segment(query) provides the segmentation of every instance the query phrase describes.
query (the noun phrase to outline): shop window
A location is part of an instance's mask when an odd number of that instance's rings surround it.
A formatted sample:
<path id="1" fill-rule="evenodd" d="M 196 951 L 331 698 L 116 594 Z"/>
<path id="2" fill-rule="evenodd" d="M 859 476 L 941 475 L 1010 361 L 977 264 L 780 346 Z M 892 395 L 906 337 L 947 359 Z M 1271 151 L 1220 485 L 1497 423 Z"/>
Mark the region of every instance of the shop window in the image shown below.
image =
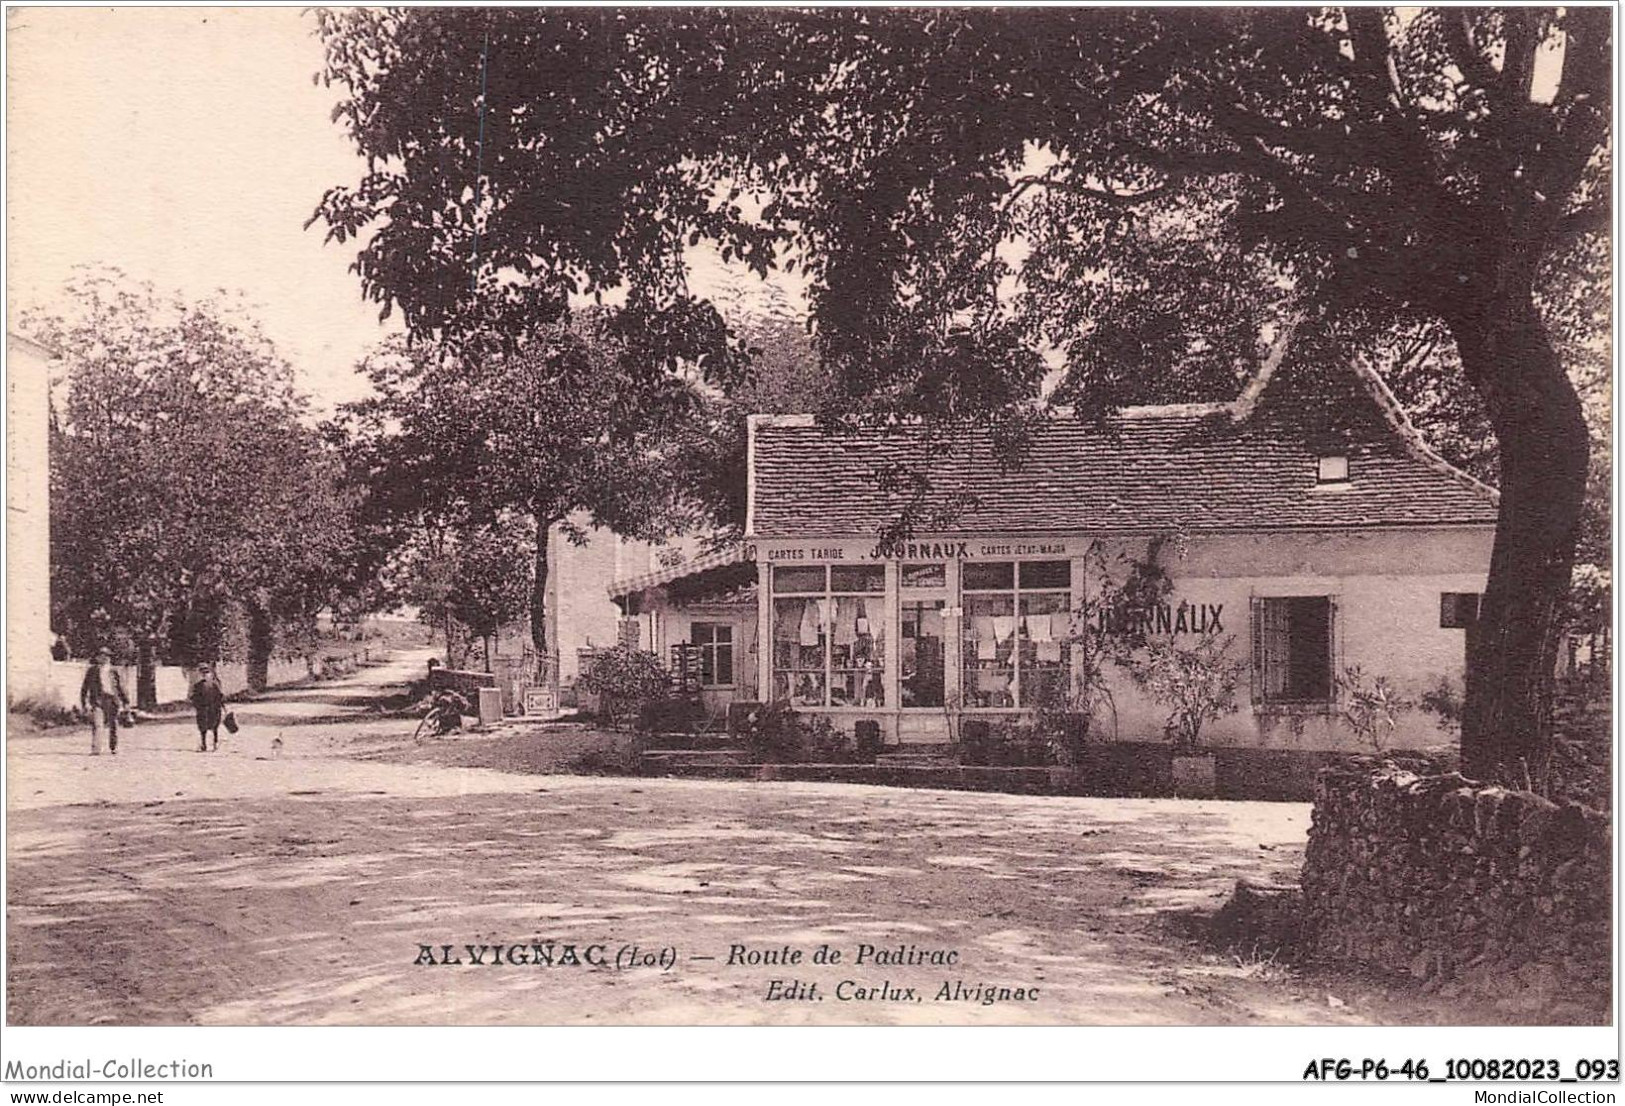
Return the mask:
<path id="1" fill-rule="evenodd" d="M 1071 651 L 1066 640 L 1070 619 L 1070 561 L 966 563 L 962 569 L 962 696 L 966 707 L 1034 709 L 1053 701 L 1066 690 Z"/>
<path id="2" fill-rule="evenodd" d="M 883 594 L 885 590 L 885 570 L 883 565 L 831 567 L 831 591 L 839 593 L 860 593 Z"/>
<path id="3" fill-rule="evenodd" d="M 1258 598 L 1253 604 L 1255 702 L 1282 704 L 1331 702 L 1333 695 L 1333 645 L 1334 603 L 1329 596 Z"/>
<path id="4" fill-rule="evenodd" d="M 1348 483 L 1349 479 L 1349 461 L 1347 455 L 1327 455 L 1319 458 L 1317 477 L 1319 483 L 1324 484 Z"/>
<path id="5" fill-rule="evenodd" d="M 823 594 L 827 587 L 826 569 L 822 566 L 813 568 L 789 567 L 775 567 L 772 574 L 773 589 L 776 594 L 799 593 Z"/>
<path id="6" fill-rule="evenodd" d="M 1468 628 L 1478 621 L 1481 597 L 1478 593 L 1441 593 L 1439 628 Z"/>
<path id="7" fill-rule="evenodd" d="M 691 625 L 690 643 L 699 648 L 701 684 L 705 687 L 728 687 L 734 684 L 733 661 L 733 628 L 731 624 L 696 622 Z"/>
<path id="8" fill-rule="evenodd" d="M 797 707 L 845 706 L 884 707 L 884 609 L 885 571 L 884 565 L 804 568 L 776 568 L 773 574 L 772 628 L 774 697 Z"/>
<path id="9" fill-rule="evenodd" d="M 970 562 L 962 565 L 962 590 L 997 590 L 1006 591 L 1014 588 L 1014 562 Z"/>

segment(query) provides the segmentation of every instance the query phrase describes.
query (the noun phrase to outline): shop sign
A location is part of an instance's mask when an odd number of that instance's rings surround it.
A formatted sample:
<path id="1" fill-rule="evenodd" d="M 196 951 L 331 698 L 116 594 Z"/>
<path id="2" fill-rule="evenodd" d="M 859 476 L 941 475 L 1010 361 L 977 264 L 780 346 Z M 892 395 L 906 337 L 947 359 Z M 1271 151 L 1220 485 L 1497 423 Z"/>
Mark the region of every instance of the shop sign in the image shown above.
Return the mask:
<path id="1" fill-rule="evenodd" d="M 871 558 L 879 560 L 893 559 L 914 560 L 950 560 L 969 557 L 968 542 L 962 541 L 931 542 L 881 542 L 868 554 Z"/>
<path id="2" fill-rule="evenodd" d="M 954 561 L 967 559 L 1060 558 L 1073 555 L 1066 541 L 1023 542 L 972 539 L 974 540 L 886 541 L 877 543 L 864 552 L 838 545 L 818 546 L 790 546 L 766 549 L 765 560 L 775 563 L 789 562 L 814 563 L 849 560 Z"/>
<path id="3" fill-rule="evenodd" d="M 874 547 L 868 556 L 880 560 L 895 559 L 915 561 L 952 560 L 979 558 L 1044 557 L 1064 557 L 1070 555 L 1066 542 L 993 542 L 992 541 L 909 541 L 881 542 Z"/>
<path id="4" fill-rule="evenodd" d="M 768 561 L 773 562 L 821 562 L 845 560 L 845 550 L 839 547 L 797 547 L 772 550 L 768 553 Z"/>
<path id="5" fill-rule="evenodd" d="M 538 715 L 547 716 L 556 715 L 558 711 L 557 693 L 552 687 L 526 687 L 523 692 L 523 712 L 527 715 Z"/>

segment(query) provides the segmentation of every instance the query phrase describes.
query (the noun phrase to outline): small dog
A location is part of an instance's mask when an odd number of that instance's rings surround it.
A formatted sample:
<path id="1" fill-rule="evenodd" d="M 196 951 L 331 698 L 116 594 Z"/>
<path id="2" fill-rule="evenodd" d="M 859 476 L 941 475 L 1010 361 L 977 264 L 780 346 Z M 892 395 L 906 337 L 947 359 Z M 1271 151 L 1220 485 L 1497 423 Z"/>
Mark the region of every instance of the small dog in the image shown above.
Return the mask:
<path id="1" fill-rule="evenodd" d="M 284 745 L 280 734 L 271 741 L 271 748 L 273 757 L 279 756 L 283 746 Z"/>

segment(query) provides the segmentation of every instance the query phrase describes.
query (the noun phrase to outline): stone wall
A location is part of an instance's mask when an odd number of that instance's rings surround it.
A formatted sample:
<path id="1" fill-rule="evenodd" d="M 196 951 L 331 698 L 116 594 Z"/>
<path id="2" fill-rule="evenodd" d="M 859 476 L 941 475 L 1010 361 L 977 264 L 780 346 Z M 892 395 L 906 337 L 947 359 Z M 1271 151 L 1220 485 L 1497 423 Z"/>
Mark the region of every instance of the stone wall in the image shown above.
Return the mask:
<path id="1" fill-rule="evenodd" d="M 447 669 L 442 667 L 437 667 L 428 672 L 428 686 L 431 691 L 451 690 L 467 699 L 471 706 L 477 706 L 480 688 L 497 688 L 497 675 L 480 671 Z"/>
<path id="2" fill-rule="evenodd" d="M 1542 1021 L 1590 1022 L 1608 1015 L 1611 976 L 1611 829 L 1608 817 L 1574 803 L 1559 806 L 1538 795 L 1475 784 L 1456 774 L 1420 777 L 1391 767 L 1383 771 L 1329 770 L 1319 777 L 1302 881 L 1314 957 L 1406 973 L 1444 995 L 1486 1000 L 1508 1013 L 1538 1013 Z"/>
<path id="3" fill-rule="evenodd" d="M 274 659 L 267 668 L 268 687 L 280 687 L 317 677 L 327 678 L 351 672 L 371 660 L 376 650 L 370 646 L 359 643 L 326 650 L 319 656 Z M 79 691 L 89 660 L 50 661 L 47 680 L 33 697 L 43 705 L 69 709 L 77 704 Z M 186 702 L 189 693 L 192 671 L 182 666 L 157 666 L 155 673 L 157 700 L 160 705 Z M 216 670 L 224 692 L 230 697 L 249 690 L 247 666 L 241 662 L 219 664 Z M 137 671 L 134 665 L 117 666 L 127 691 L 133 698 L 137 685 Z"/>

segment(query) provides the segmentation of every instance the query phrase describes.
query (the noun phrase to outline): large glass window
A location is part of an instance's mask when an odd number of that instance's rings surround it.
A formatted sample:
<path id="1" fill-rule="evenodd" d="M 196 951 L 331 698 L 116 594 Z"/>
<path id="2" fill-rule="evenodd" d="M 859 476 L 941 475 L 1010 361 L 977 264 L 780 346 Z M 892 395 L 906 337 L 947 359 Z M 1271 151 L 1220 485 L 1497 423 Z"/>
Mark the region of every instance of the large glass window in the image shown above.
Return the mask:
<path id="1" fill-rule="evenodd" d="M 773 575 L 773 695 L 798 707 L 836 706 L 881 707 L 885 705 L 884 565 L 866 565 L 810 568 L 775 568 Z"/>
<path id="2" fill-rule="evenodd" d="M 733 628 L 730 624 L 697 622 L 691 624 L 690 643 L 700 649 L 700 670 L 702 687 L 725 687 L 733 685 Z"/>
<path id="3" fill-rule="evenodd" d="M 967 708 L 1034 708 L 1065 692 L 1071 651 L 1066 640 L 1070 616 L 1070 563 L 1066 561 L 966 563 L 962 568 L 963 617 L 962 624 L 962 697 Z"/>

